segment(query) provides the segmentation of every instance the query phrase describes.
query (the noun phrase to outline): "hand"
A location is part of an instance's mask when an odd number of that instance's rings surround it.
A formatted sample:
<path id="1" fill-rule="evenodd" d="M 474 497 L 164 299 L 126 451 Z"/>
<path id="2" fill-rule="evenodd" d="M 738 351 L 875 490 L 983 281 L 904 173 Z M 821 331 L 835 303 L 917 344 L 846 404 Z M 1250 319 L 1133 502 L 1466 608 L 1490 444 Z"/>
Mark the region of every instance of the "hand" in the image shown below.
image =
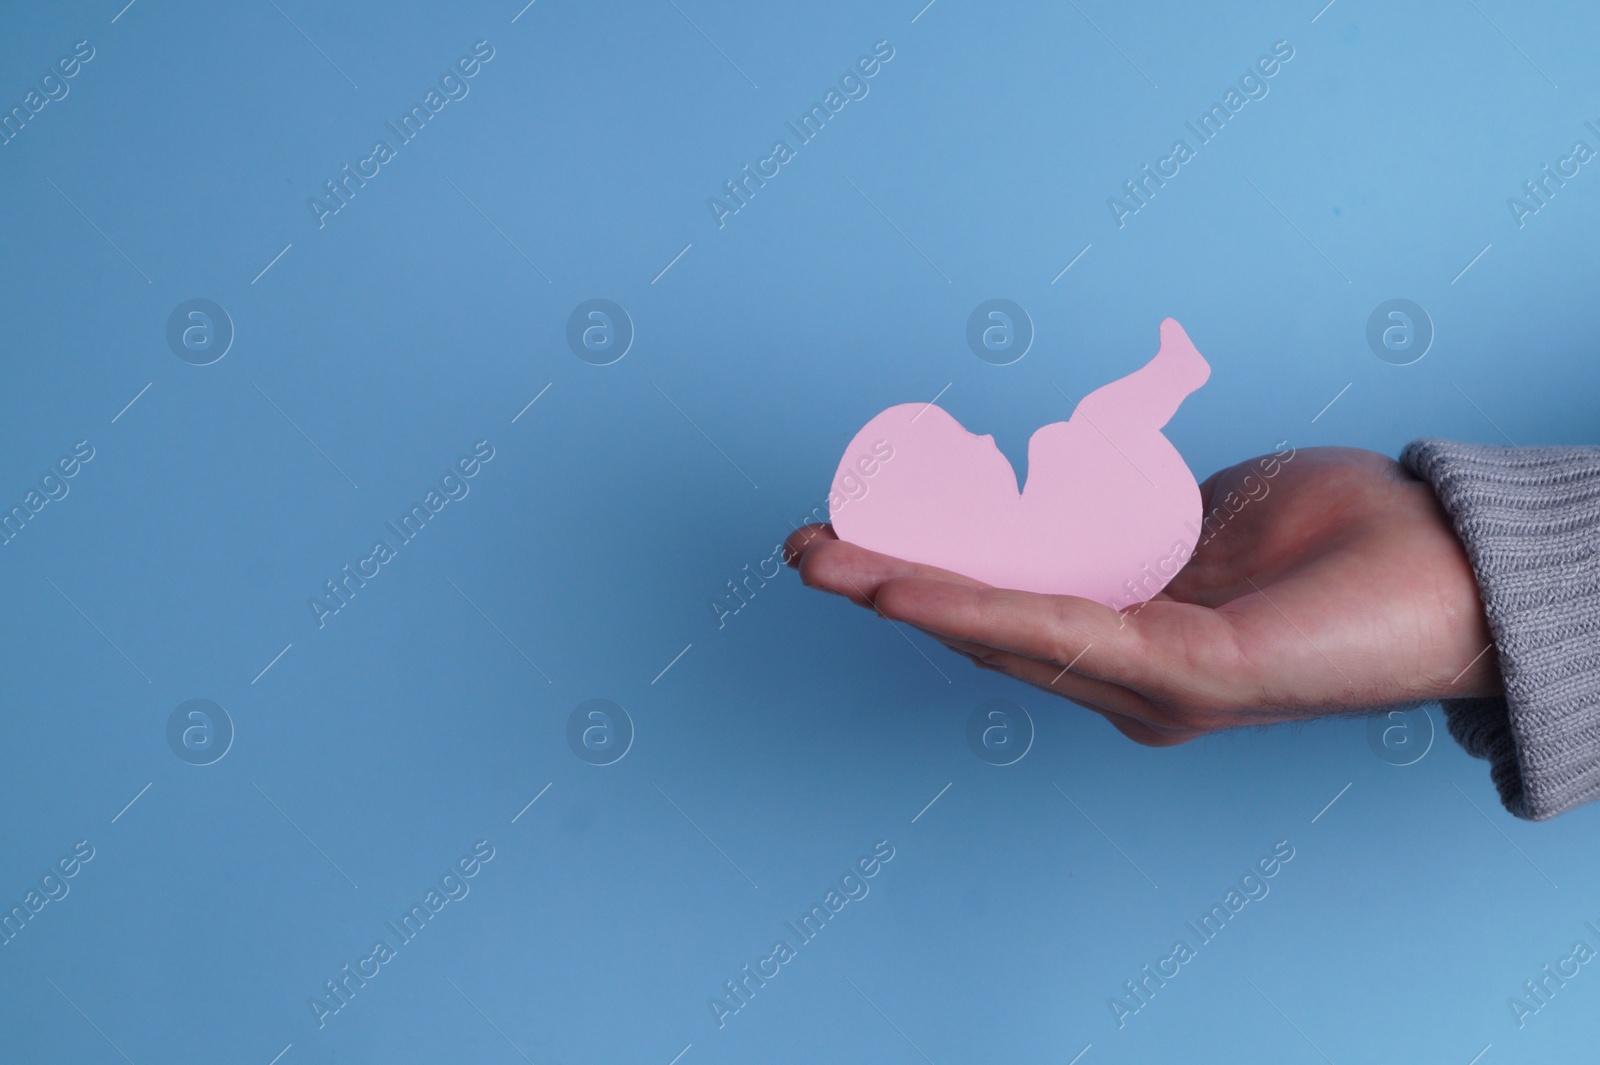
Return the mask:
<path id="1" fill-rule="evenodd" d="M 923 631 L 984 668 L 1003 672 L 1100 713 L 1129 738 L 1150 746 L 1169 746 L 1224 728 L 1319 716 L 1415 700 L 1499 694 L 1498 665 L 1469 561 L 1430 488 L 1383 455 L 1349 448 L 1313 448 L 1276 456 L 1274 475 L 1267 456 L 1219 471 L 1200 486 L 1208 526 L 1188 563 L 1154 600 L 1119 611 L 1085 599 L 994 588 L 958 574 L 882 555 L 838 540 L 828 525 L 802 526 L 786 542 L 786 556 L 806 585 L 834 592 Z"/>

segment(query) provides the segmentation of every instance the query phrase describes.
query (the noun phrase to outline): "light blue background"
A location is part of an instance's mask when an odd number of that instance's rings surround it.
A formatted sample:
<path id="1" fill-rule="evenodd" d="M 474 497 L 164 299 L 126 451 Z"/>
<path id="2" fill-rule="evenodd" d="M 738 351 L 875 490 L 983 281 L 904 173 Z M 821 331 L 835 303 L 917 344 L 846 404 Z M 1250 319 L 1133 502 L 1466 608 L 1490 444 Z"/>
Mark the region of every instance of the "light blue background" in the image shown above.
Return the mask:
<path id="1" fill-rule="evenodd" d="M 1376 756 L 1361 719 L 1225 734 L 1164 752 L 1130 745 L 1094 715 L 989 674 L 783 574 L 719 629 L 711 602 L 823 499 L 842 446 L 882 407 L 932 398 L 1020 462 L 1030 432 L 1152 354 L 1160 317 L 1178 317 L 1214 369 L 1167 430 L 1200 475 L 1285 442 L 1397 450 L 1417 435 L 1521 444 L 1595 441 L 1595 182 L 1587 167 L 1519 230 L 1505 202 L 1600 119 L 1600 15 L 1582 3 L 1245 3 L 1214 10 L 1159 3 L 717 3 L 333 5 L 117 1 L 9 7 L 0 17 L 0 104 L 10 107 L 81 38 L 97 54 L 1 154 L 0 502 L 10 508 L 80 438 L 97 455 L 0 555 L 3 594 L 0 901 L 9 909 L 81 838 L 97 855 L 0 955 L 0 1040 L 7 1060 L 636 1062 L 853 1061 L 1441 1061 L 1567 1060 L 1600 1037 L 1600 979 L 1586 968 L 1519 1032 L 1505 1001 L 1600 919 L 1595 808 L 1529 826 L 1500 810 L 1485 768 L 1439 734 L 1421 761 L 1397 768 Z M 320 1030 L 307 1002 L 481 838 L 497 848 L 470 888 Z M 870 86 L 720 231 L 706 203 L 880 38 L 896 49 Z M 1106 1003 L 1282 839 L 1296 850 L 1271 887 L 1120 1031 Z M 470 487 L 320 631 L 306 603 L 483 438 L 497 450 Z M 707 1004 L 880 839 L 897 849 L 872 886 L 720 1030 Z M 1121 230 L 1104 203 L 1280 39 L 1295 58 Z M 479 39 L 495 57 L 324 229 L 305 205 Z M 1029 310 L 1038 339 L 1015 366 L 986 365 L 964 345 L 967 313 L 997 295 Z M 624 305 L 638 334 L 620 363 L 592 367 L 565 346 L 566 315 L 596 295 Z M 218 301 L 238 331 L 225 359 L 195 368 L 166 348 L 167 315 L 192 296 Z M 1026 758 L 996 769 L 966 747 L 966 716 L 992 697 L 1019 702 L 1038 728 Z M 1420 302 L 1438 333 L 1425 359 L 1397 368 L 1366 347 L 1366 316 L 1394 296 Z M 621 762 L 594 768 L 566 746 L 567 715 L 596 696 L 625 706 L 638 734 Z M 167 715 L 191 697 L 221 703 L 237 730 L 226 757 L 195 768 L 166 746 Z"/>

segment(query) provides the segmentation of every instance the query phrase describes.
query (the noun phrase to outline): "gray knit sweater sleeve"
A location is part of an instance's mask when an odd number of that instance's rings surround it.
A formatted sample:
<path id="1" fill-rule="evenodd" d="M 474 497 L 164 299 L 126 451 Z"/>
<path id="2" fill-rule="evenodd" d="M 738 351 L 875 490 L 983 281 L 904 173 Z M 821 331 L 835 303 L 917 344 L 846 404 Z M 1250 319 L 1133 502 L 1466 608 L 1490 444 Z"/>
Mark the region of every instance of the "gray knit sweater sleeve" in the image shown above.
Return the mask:
<path id="1" fill-rule="evenodd" d="M 1429 440 L 1411 442 L 1399 460 L 1410 472 L 1429 483 L 1453 522 L 1474 570 L 1503 676 L 1505 697 L 1447 700 L 1443 703 L 1452 736 L 1471 754 L 1489 760 L 1492 778 L 1507 809 L 1517 816 L 1540 821 L 1600 796 L 1600 448 L 1563 447 L 1513 448 Z"/>

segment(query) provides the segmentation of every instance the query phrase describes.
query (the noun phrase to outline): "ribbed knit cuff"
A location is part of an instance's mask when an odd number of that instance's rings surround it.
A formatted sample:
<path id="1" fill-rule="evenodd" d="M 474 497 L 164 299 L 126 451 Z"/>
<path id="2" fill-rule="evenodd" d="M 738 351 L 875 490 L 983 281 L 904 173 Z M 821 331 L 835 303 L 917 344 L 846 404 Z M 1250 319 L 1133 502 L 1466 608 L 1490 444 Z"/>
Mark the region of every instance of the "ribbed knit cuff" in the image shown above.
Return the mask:
<path id="1" fill-rule="evenodd" d="M 1451 735 L 1470 753 L 1490 761 L 1491 775 L 1507 810 L 1519 817 L 1540 821 L 1600 796 L 1600 448 L 1561 447 L 1511 448 L 1424 439 L 1410 443 L 1399 460 L 1410 472 L 1429 483 L 1454 524 L 1477 578 L 1504 681 L 1505 697 L 1443 701 Z"/>

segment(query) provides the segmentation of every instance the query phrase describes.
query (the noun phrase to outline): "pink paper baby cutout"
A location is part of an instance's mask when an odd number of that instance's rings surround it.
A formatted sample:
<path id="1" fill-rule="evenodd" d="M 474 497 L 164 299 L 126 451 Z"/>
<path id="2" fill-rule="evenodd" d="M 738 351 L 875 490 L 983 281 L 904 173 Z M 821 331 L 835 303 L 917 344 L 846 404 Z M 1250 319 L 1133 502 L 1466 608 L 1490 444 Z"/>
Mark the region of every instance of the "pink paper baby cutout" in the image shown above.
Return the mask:
<path id="1" fill-rule="evenodd" d="M 954 571 L 999 587 L 1088 598 L 1118 609 L 1148 600 L 1166 585 L 1192 553 L 1201 531 L 1201 502 L 1196 478 L 1161 430 L 1187 396 L 1206 382 L 1211 369 L 1176 320 L 1161 321 L 1159 351 L 1144 367 L 1091 393 L 1078 404 L 1069 420 L 1039 427 L 1029 441 L 1027 483 L 1019 493 L 1015 471 L 988 435 L 973 435 L 940 407 L 924 403 L 900 404 L 878 414 L 853 438 L 837 470 L 830 499 L 830 518 L 839 539 L 885 554 Z"/>

